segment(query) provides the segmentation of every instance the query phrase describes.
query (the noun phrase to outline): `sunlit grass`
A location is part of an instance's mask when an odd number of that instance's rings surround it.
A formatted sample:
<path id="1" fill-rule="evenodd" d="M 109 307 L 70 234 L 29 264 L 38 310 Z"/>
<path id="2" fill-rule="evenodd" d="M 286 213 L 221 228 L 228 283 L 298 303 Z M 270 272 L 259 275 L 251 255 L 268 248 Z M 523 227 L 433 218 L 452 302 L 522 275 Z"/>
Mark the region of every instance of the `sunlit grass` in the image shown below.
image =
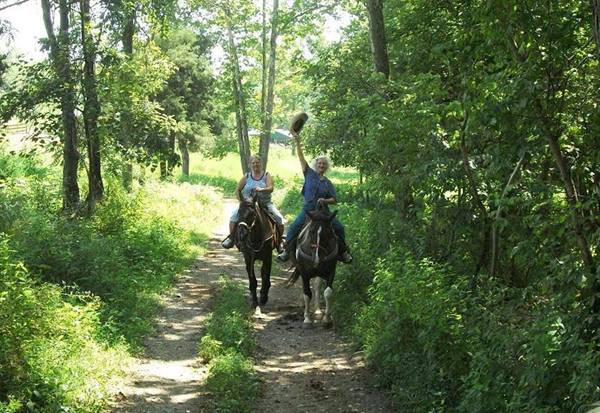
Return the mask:
<path id="1" fill-rule="evenodd" d="M 279 206 L 288 205 L 295 205 L 289 212 L 295 214 L 297 208 L 301 205 L 302 199 L 300 192 L 303 176 L 300 163 L 296 155 L 292 153 L 291 146 L 271 145 L 269 153 L 269 159 L 267 169 L 271 174 L 274 180 L 275 189 L 272 198 L 274 203 Z M 209 185 L 217 187 L 222 191 L 224 196 L 234 196 L 236 186 L 243 174 L 238 154 L 230 154 L 220 160 L 208 158 L 198 153 L 193 153 L 190 158 L 190 177 L 180 177 L 180 181 Z M 327 175 L 340 192 L 339 186 L 348 184 L 357 185 L 359 180 L 359 172 L 352 168 L 338 167 L 334 165 Z M 310 164 L 313 160 L 307 156 L 307 160 Z"/>

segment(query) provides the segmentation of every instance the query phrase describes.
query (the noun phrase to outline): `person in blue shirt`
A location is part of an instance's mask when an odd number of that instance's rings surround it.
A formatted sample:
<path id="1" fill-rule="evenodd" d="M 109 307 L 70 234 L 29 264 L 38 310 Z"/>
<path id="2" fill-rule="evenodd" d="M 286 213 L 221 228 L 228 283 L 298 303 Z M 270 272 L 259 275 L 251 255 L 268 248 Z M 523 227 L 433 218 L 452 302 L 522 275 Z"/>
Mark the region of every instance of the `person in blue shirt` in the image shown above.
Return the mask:
<path id="1" fill-rule="evenodd" d="M 293 222 L 288 228 L 286 235 L 286 241 L 288 248 L 284 249 L 276 258 L 280 261 L 288 261 L 290 252 L 289 248 L 297 238 L 303 226 L 306 219 L 306 211 L 314 211 L 319 203 L 329 212 L 329 205 L 333 205 L 337 203 L 337 197 L 335 189 L 332 183 L 325 175 L 329 168 L 329 159 L 325 156 L 320 156 L 315 159 L 311 169 L 304 157 L 298 133 L 293 131 L 291 132 L 297 147 L 297 154 L 300 161 L 304 177 L 304 184 L 301 193 L 304 198 L 303 208 Z M 344 263 L 350 263 L 353 258 L 349 253 L 346 245 L 345 232 L 344 227 L 337 217 L 332 220 L 333 227 L 340 241 L 340 249 L 339 260 Z"/>
<path id="2" fill-rule="evenodd" d="M 251 197 L 255 193 L 258 201 L 261 206 L 269 211 L 276 221 L 277 229 L 280 235 L 279 240 L 283 234 L 284 218 L 277 208 L 271 201 L 271 194 L 274 188 L 273 180 L 270 174 L 264 171 L 261 158 L 257 155 L 250 156 L 250 171 L 241 178 L 237 186 L 235 195 L 240 202 L 245 198 Z M 222 243 L 223 247 L 228 249 L 234 246 L 234 236 L 237 224 L 239 219 L 238 214 L 238 209 L 235 209 L 231 215 L 229 224 L 230 234 Z M 281 247 L 278 246 L 278 252 Z"/>

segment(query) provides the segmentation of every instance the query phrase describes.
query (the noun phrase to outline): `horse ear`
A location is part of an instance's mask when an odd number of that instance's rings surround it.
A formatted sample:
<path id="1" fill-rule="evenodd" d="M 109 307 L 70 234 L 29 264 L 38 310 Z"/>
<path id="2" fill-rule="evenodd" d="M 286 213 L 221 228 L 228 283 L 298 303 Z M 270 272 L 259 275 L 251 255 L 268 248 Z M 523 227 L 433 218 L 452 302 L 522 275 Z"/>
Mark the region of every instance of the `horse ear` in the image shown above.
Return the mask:
<path id="1" fill-rule="evenodd" d="M 329 220 L 333 220 L 336 216 L 338 212 L 338 210 L 335 210 L 331 215 L 329 219 Z"/>

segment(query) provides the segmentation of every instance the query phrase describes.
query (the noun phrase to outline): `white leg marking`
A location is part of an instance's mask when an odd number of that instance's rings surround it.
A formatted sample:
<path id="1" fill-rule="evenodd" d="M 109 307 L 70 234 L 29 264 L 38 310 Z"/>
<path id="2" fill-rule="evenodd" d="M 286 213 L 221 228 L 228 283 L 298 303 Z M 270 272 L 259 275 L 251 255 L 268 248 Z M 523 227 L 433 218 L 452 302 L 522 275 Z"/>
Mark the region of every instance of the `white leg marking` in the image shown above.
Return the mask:
<path id="1" fill-rule="evenodd" d="M 331 310 L 331 301 L 333 293 L 333 291 L 331 287 L 327 287 L 324 292 L 324 295 L 326 303 L 325 313 L 323 318 L 323 322 L 327 323 L 331 322 L 330 312 Z"/>
<path id="2" fill-rule="evenodd" d="M 310 302 L 311 300 L 309 296 L 305 294 L 304 295 L 305 310 L 304 313 L 304 319 L 303 323 L 306 324 L 311 324 L 312 322 L 310 316 L 310 310 L 309 312 L 310 306 Z"/>
<path id="3" fill-rule="evenodd" d="M 322 280 L 320 277 L 316 277 L 314 283 L 314 310 L 315 314 L 320 314 L 320 310 L 321 290 L 321 284 Z"/>

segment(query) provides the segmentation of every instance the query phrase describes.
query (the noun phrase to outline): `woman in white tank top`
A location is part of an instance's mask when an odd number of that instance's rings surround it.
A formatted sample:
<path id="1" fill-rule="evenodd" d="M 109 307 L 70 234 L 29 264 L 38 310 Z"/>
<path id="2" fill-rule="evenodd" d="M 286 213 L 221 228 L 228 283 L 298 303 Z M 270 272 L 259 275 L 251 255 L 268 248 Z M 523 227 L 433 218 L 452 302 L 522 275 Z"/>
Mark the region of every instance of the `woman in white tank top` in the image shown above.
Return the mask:
<path id="1" fill-rule="evenodd" d="M 256 192 L 260 205 L 268 210 L 274 217 L 277 225 L 277 229 L 280 235 L 279 240 L 284 230 L 284 219 L 282 215 L 271 201 L 271 194 L 274 187 L 271 175 L 263 170 L 261 158 L 257 155 L 251 155 L 250 162 L 251 171 L 243 176 L 240 180 L 236 189 L 236 197 L 239 201 L 252 196 L 252 191 Z M 231 214 L 229 227 L 230 233 L 228 237 L 223 241 L 222 246 L 225 248 L 231 248 L 234 244 L 233 237 L 238 219 L 238 208 Z M 279 252 L 280 246 L 277 247 Z"/>

